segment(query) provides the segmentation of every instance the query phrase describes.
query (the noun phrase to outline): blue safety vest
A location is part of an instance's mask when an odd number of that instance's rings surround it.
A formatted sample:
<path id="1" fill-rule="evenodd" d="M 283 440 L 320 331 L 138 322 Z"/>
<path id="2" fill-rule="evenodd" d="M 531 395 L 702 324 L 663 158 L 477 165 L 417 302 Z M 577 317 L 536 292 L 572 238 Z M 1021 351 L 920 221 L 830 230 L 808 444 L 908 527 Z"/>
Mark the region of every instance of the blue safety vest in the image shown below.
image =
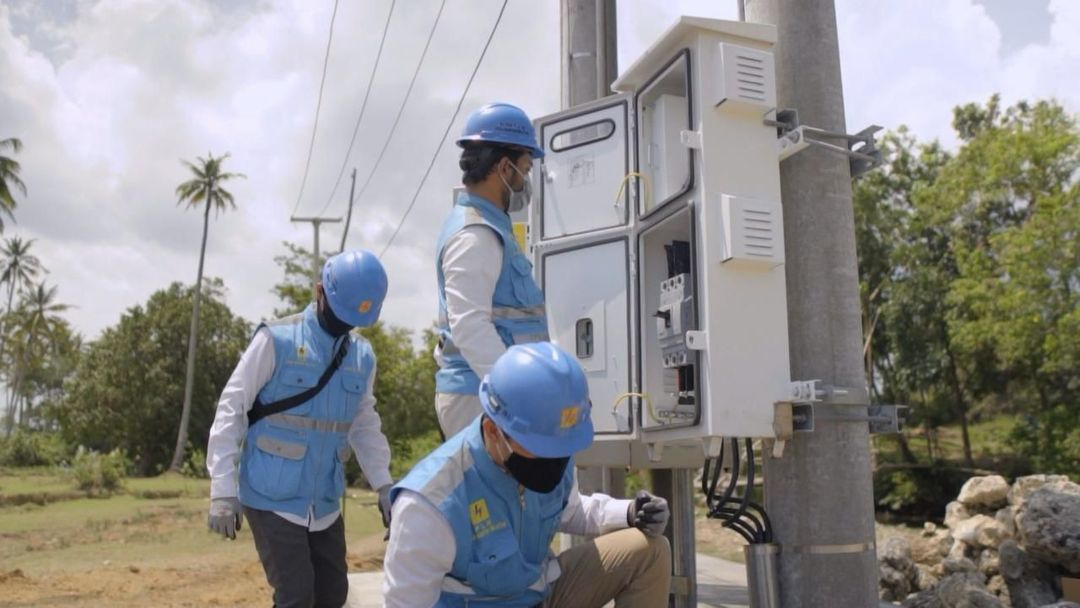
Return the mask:
<path id="1" fill-rule="evenodd" d="M 436 392 L 474 395 L 478 392 L 480 380 L 455 344 L 450 330 L 446 307 L 445 280 L 442 270 L 442 259 L 446 244 L 453 235 L 467 226 L 482 225 L 489 227 L 498 235 L 503 247 L 501 269 L 492 298 L 492 321 L 505 346 L 522 343 L 549 340 L 543 294 L 532 277 L 532 264 L 520 249 L 513 233 L 512 222 L 507 214 L 483 198 L 465 192 L 460 195 L 454 208 L 444 225 L 437 243 L 436 256 L 439 314 L 438 328 L 440 335 L 442 366 L 436 374 Z"/>
<path id="2" fill-rule="evenodd" d="M 316 519 L 335 511 L 345 488 L 344 467 L 351 453 L 347 435 L 367 388 L 375 362 L 373 351 L 365 339 L 349 334 L 351 343 L 343 361 L 326 386 L 312 399 L 284 412 L 266 417 L 249 428 L 245 438 L 240 464 L 239 500 L 244 506 L 264 510 L 287 512 L 306 518 L 311 507 Z M 313 305 L 309 305 L 302 313 L 260 325 L 268 328 L 273 339 L 275 362 L 273 376 L 258 394 L 259 402 L 266 404 L 300 393 L 314 386 L 333 357 L 335 340 L 319 326 Z"/>
<path id="3" fill-rule="evenodd" d="M 452 608 L 468 606 L 532 607 L 541 604 L 551 589 L 544 575 L 549 560 L 553 558 L 550 547 L 574 484 L 574 463 L 572 458 L 560 483 L 551 493 L 543 494 L 524 489 L 507 473 L 494 463 L 485 449 L 481 433 L 480 417 L 420 462 L 391 491 L 392 502 L 403 488 L 419 493 L 442 513 L 453 531 L 456 551 L 452 569 L 444 579 L 437 608 Z"/>

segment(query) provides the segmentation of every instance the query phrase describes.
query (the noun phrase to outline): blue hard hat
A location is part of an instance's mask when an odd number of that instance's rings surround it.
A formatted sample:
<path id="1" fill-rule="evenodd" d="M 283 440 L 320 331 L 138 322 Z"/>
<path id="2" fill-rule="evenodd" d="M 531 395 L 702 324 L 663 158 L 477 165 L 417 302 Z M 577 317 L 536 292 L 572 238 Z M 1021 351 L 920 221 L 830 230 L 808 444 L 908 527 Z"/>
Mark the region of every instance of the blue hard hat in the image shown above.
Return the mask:
<path id="1" fill-rule="evenodd" d="M 528 149 L 534 159 L 538 159 L 544 156 L 543 150 L 537 145 L 535 131 L 532 123 L 524 111 L 513 105 L 505 103 L 490 103 L 472 112 L 467 119 L 464 130 L 456 143 L 462 147 L 469 142 L 486 142 Z"/>
<path id="2" fill-rule="evenodd" d="M 587 448 L 593 441 L 593 428 L 587 381 L 580 365 L 574 357 L 549 342 L 539 342 L 511 346 L 497 361 L 481 383 L 479 395 L 483 410 L 501 430 L 530 452 L 541 458 L 565 458 Z"/>
<path id="3" fill-rule="evenodd" d="M 358 249 L 340 253 L 327 260 L 322 271 L 322 283 L 327 302 L 335 315 L 343 322 L 354 327 L 366 327 L 375 323 L 378 319 L 383 301 L 388 288 L 388 279 L 385 271 L 377 256 L 369 250 Z"/>

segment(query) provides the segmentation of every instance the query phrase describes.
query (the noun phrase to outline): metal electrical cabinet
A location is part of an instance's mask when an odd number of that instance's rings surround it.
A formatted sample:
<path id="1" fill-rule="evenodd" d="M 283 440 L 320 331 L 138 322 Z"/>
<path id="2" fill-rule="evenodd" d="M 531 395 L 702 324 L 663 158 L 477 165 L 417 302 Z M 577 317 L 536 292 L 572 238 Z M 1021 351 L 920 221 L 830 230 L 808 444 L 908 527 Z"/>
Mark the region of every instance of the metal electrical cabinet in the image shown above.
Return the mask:
<path id="1" fill-rule="evenodd" d="M 537 133 L 546 155 L 534 174 L 537 198 L 529 211 L 529 245 L 540 284 L 545 291 L 552 339 L 579 358 L 589 379 L 597 437 L 593 449 L 577 458 L 582 465 L 693 466 L 719 447 L 718 437 L 774 437 L 775 404 L 789 399 L 790 388 L 782 216 L 776 130 L 762 122 L 776 106 L 772 52 L 776 30 L 765 25 L 684 17 L 665 32 L 613 85 L 616 95 L 536 120 Z"/>

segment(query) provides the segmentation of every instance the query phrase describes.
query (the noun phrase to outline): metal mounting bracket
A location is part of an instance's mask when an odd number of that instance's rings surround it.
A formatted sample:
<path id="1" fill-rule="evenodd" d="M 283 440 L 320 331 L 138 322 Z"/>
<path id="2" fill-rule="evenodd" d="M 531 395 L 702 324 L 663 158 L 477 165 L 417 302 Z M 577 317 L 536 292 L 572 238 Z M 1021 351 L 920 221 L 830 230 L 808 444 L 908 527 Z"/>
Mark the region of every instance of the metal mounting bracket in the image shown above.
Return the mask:
<path id="1" fill-rule="evenodd" d="M 782 161 L 811 146 L 848 156 L 852 178 L 856 178 L 882 164 L 883 160 L 880 149 L 876 145 L 874 134 L 883 128 L 874 124 L 854 134 L 841 133 L 801 124 L 796 109 L 778 109 L 762 122 L 767 126 L 777 127 L 777 146 L 779 159 Z M 843 145 L 828 142 L 824 140 L 841 140 Z"/>
<path id="2" fill-rule="evenodd" d="M 795 432 L 814 432 L 817 421 L 867 423 L 871 434 L 890 434 L 900 432 L 903 416 L 903 412 L 908 407 L 897 405 L 873 405 L 867 406 L 866 414 L 837 414 L 833 412 L 817 413 L 815 404 L 809 403 L 800 403 L 792 405 L 792 424 Z"/>

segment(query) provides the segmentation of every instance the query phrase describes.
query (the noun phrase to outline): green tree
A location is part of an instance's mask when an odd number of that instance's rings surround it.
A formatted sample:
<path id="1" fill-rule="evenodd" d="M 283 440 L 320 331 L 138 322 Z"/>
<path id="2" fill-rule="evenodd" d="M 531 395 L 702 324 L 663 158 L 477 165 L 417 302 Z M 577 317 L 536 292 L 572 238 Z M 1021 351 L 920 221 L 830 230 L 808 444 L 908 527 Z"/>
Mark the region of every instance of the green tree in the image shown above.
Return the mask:
<path id="1" fill-rule="evenodd" d="M 965 144 L 936 185 L 940 211 L 949 221 L 958 276 L 948 289 L 949 329 L 956 337 L 956 349 L 978 365 L 976 389 L 1001 401 L 1006 408 L 1025 414 L 1030 424 L 1017 430 L 1033 463 L 1043 471 L 1080 472 L 1080 467 L 1080 392 L 1080 327 L 1076 293 L 1080 290 L 1080 183 L 1080 128 L 1076 119 L 1055 102 L 1019 103 L 1003 110 L 995 96 L 984 106 L 972 104 L 956 109 L 954 123 Z"/>
<path id="2" fill-rule="evenodd" d="M 3 246 L 0 250 L 2 269 L 0 273 L 0 284 L 7 284 L 7 302 L 3 319 L 0 323 L 0 356 L 5 357 L 6 376 L 9 383 L 13 381 L 13 371 L 18 359 L 8 353 L 8 345 L 9 323 L 11 319 L 15 293 L 31 285 L 34 279 L 44 270 L 38 258 L 29 252 L 34 239 L 26 240 L 16 236 L 6 239 Z M 6 425 L 6 433 L 9 435 L 14 425 L 15 413 L 15 405 L 9 401 L 7 408 Z"/>
<path id="3" fill-rule="evenodd" d="M 196 342 L 199 331 L 200 299 L 210 211 L 213 207 L 217 212 L 236 208 L 233 195 L 221 185 L 228 180 L 246 177 L 242 174 L 222 171 L 222 163 L 229 157 L 228 153 L 216 158 L 209 152 L 206 158 L 198 157 L 198 165 L 185 161 L 181 161 L 195 176 L 177 186 L 178 205 L 187 203 L 188 208 L 204 206 L 204 220 L 197 276 L 193 301 L 188 342 L 188 356 L 185 374 L 185 385 L 181 417 L 174 454 L 170 469 L 178 472 L 182 467 L 185 455 L 190 418 L 197 346 Z"/>
<path id="4" fill-rule="evenodd" d="M 104 453 L 119 448 L 132 458 L 136 471 L 142 475 L 156 474 L 169 467 L 173 451 L 171 445 L 178 431 L 179 421 L 175 415 L 175 404 L 183 397 L 183 390 L 175 380 L 183 374 L 186 363 L 181 346 L 187 337 L 194 289 L 175 283 L 152 294 L 146 304 L 128 308 L 117 325 L 105 329 L 98 339 L 87 347 L 66 387 L 64 398 L 49 412 L 68 444 L 79 445 Z M 200 365 L 194 380 L 190 435 L 192 444 L 205 445 L 219 395 L 249 340 L 251 328 L 247 322 L 233 314 L 221 300 L 223 285 L 219 280 L 209 280 L 203 284 L 203 315 L 197 338 Z"/>
<path id="5" fill-rule="evenodd" d="M 57 287 L 51 287 L 42 282 L 23 293 L 15 318 L 13 341 L 13 375 L 9 382 L 9 403 L 18 405 L 20 409 L 19 421 L 26 420 L 27 409 L 31 404 L 31 395 L 25 389 L 26 376 L 42 365 L 48 350 L 59 334 L 67 328 L 66 321 L 58 315 L 71 307 L 57 301 Z"/>
<path id="6" fill-rule="evenodd" d="M 27 188 L 19 176 L 20 164 L 12 158 L 0 154 L 0 233 L 4 229 L 3 216 L 7 216 L 10 220 L 14 220 L 14 212 L 17 204 L 12 189 L 20 191 L 25 197 L 27 193 Z M 17 154 L 22 149 L 22 142 L 17 138 L 0 139 L 0 151 L 8 149 Z"/>

